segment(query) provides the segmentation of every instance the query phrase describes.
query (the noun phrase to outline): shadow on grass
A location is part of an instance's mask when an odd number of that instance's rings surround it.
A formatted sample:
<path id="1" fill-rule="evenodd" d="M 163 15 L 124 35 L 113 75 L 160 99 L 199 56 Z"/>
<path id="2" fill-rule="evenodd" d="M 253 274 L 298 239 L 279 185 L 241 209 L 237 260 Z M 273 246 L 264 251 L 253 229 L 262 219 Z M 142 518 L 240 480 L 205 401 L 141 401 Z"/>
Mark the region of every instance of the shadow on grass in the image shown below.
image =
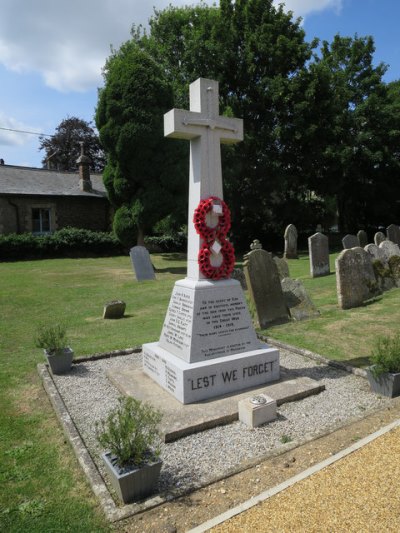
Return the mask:
<path id="1" fill-rule="evenodd" d="M 370 361 L 368 356 L 362 356 L 360 357 L 345 359 L 338 361 L 338 362 L 351 366 L 355 367 L 360 368 L 366 367 L 370 365 Z"/>
<path id="2" fill-rule="evenodd" d="M 184 253 L 180 253 L 176 252 L 178 253 L 164 253 L 160 254 L 162 258 L 166 260 L 181 261 L 186 261 L 186 254 Z"/>
<path id="3" fill-rule="evenodd" d="M 161 274 L 161 273 L 180 274 L 186 274 L 186 267 L 169 267 L 165 268 L 155 268 L 155 272 Z"/>

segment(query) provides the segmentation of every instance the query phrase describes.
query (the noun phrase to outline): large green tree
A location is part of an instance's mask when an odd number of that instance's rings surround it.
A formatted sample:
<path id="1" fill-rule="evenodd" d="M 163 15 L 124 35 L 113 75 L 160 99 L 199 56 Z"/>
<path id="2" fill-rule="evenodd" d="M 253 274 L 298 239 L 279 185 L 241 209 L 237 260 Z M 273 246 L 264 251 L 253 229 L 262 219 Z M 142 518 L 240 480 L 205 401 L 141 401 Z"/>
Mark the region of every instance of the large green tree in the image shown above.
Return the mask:
<path id="1" fill-rule="evenodd" d="M 119 239 L 128 247 L 136 243 L 143 244 L 145 234 L 151 231 L 154 225 L 167 215 L 173 213 L 178 217 L 186 207 L 181 198 L 185 188 L 185 181 L 179 172 L 178 157 L 179 143 L 171 145 L 163 135 L 163 114 L 173 106 L 173 92 L 162 68 L 146 51 L 140 49 L 134 41 L 128 41 L 118 51 L 114 51 L 107 61 L 104 71 L 104 87 L 100 89 L 96 115 L 96 122 L 102 144 L 107 154 L 107 163 L 103 176 L 111 203 L 115 206 L 114 229 Z"/>
<path id="2" fill-rule="evenodd" d="M 58 169 L 64 171 L 75 171 L 79 168 L 76 162 L 81 153 L 81 142 L 83 142 L 85 155 L 89 157 L 91 162 L 90 167 L 93 172 L 101 172 L 105 165 L 105 158 L 103 150 L 100 144 L 99 137 L 93 128 L 91 123 L 76 117 L 69 117 L 61 121 L 61 122 L 56 128 L 55 134 L 50 137 L 41 136 L 39 150 L 45 150 L 45 155 L 42 161 L 43 166 Z"/>

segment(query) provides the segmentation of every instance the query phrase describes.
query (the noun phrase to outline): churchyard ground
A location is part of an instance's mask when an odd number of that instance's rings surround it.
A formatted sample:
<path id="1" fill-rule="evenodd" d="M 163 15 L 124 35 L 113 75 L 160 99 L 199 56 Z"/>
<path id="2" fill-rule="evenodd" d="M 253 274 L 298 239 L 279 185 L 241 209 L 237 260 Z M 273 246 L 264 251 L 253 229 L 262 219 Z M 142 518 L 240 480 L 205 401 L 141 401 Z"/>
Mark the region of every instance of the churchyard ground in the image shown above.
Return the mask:
<path id="1" fill-rule="evenodd" d="M 60 428 L 36 372 L 36 364 L 44 361 L 43 355 L 32 344 L 38 324 L 60 321 L 66 324 L 76 357 L 136 346 L 158 339 L 174 282 L 185 276 L 186 260 L 182 254 L 152 255 L 157 271 L 157 281 L 138 284 L 134 279 L 129 257 L 29 261 L 0 264 L 0 291 L 1 296 L 0 317 L 0 446 L 2 459 L 0 463 L 0 531 L 105 531 L 109 528 Z M 268 336 L 351 364 L 364 365 L 376 334 L 386 334 L 396 330 L 400 316 L 399 289 L 389 291 L 363 307 L 342 312 L 337 308 L 335 274 L 321 278 L 310 278 L 308 256 L 300 256 L 299 260 L 289 260 L 291 277 L 301 279 L 321 314 L 318 319 L 276 326 L 262 332 Z M 127 304 L 126 317 L 120 320 L 106 321 L 101 319 L 104 302 L 122 298 Z M 334 256 L 331 256 L 331 271 L 334 271 Z"/>

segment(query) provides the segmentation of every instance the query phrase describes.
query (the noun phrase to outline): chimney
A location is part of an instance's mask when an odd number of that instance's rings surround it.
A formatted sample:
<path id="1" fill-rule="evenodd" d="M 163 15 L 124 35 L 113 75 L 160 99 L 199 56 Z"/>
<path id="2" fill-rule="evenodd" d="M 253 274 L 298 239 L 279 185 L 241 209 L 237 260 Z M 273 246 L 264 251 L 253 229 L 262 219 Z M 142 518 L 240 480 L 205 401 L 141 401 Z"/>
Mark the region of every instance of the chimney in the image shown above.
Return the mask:
<path id="1" fill-rule="evenodd" d="M 81 148 L 81 154 L 79 158 L 78 158 L 76 162 L 79 168 L 79 178 L 80 176 L 79 183 L 80 189 L 85 192 L 92 192 L 92 184 L 90 178 L 90 158 L 84 154 L 84 142 L 82 141 L 80 142 Z"/>

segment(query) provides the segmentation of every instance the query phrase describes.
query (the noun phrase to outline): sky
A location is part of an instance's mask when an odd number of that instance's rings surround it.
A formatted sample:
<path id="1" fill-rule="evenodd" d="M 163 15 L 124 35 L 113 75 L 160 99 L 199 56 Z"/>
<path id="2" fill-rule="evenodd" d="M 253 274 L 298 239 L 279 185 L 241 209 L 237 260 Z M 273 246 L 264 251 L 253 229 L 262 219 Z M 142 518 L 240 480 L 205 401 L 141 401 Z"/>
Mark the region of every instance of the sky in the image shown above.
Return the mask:
<path id="1" fill-rule="evenodd" d="M 98 92 L 103 83 L 102 69 L 113 48 L 118 49 L 122 43 L 130 39 L 132 24 L 146 26 L 154 8 L 163 9 L 169 5 L 178 6 L 195 4 L 195 0 L 1 0 L 0 29 L 0 156 L 6 164 L 36 167 L 42 166 L 43 151 L 39 151 L 39 133 L 51 135 L 63 119 L 77 117 L 93 124 Z M 396 0 L 285 0 L 277 0 L 276 3 L 285 3 L 285 9 L 291 10 L 295 17 L 302 17 L 307 42 L 315 37 L 331 42 L 335 34 L 351 37 L 373 35 L 376 47 L 374 64 L 382 62 L 390 65 L 384 79 L 388 82 L 400 78 L 400 38 L 399 34 L 400 2 Z M 213 0 L 203 0 L 209 5 Z"/>

